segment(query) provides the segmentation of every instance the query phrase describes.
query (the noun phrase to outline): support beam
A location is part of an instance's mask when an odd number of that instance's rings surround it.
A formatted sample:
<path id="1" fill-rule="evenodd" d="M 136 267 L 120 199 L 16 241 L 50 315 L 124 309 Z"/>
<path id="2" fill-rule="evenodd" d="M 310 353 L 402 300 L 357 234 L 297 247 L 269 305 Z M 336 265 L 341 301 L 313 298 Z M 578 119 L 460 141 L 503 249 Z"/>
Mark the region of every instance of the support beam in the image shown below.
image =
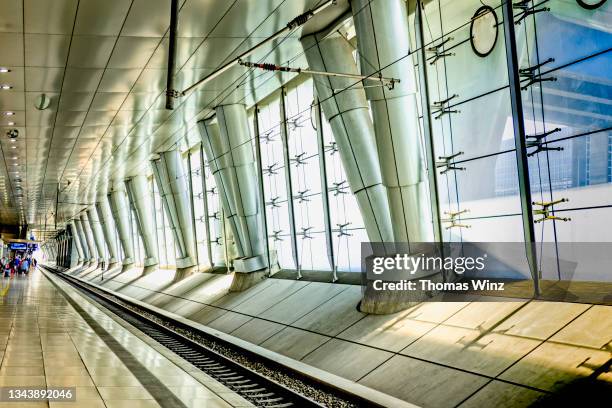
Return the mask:
<path id="1" fill-rule="evenodd" d="M 514 23 L 513 1 L 507 1 L 502 4 L 503 22 L 505 40 L 506 58 L 508 70 L 510 96 L 518 176 L 522 218 L 526 255 L 534 285 L 534 298 L 540 295 L 539 275 L 537 257 L 535 227 L 534 229 L 531 189 L 529 175 L 524 116 L 522 102 L 521 88 Z"/>
<path id="2" fill-rule="evenodd" d="M 107 197 L 111 210 L 112 215 L 116 225 L 124 255 L 123 262 L 122 260 L 124 270 L 134 265 L 134 253 L 130 233 L 130 227 L 129 208 L 125 190 L 125 186 L 123 182 L 117 182 Z"/>
<path id="3" fill-rule="evenodd" d="M 178 251 L 178 257 L 176 261 L 179 278 L 191 271 L 196 264 L 195 249 L 190 213 L 190 200 L 188 196 L 188 188 L 187 179 L 184 170 L 181 155 L 177 149 L 159 153 L 159 157 L 152 160 L 152 166 L 162 201 L 169 219 L 175 240 L 175 244 Z"/>
<path id="4" fill-rule="evenodd" d="M 376 151 L 373 126 L 370 117 L 368 105 L 362 84 L 352 79 L 340 77 L 328 77 L 320 76 L 313 78 L 318 97 L 321 101 L 321 108 L 331 126 L 341 159 L 346 172 L 348 184 L 357 201 L 362 215 L 369 240 L 375 242 L 387 242 L 392 240 L 392 229 L 386 190 L 383 185 L 380 170 L 380 165 Z M 352 73 L 359 73 L 353 57 L 353 49 L 349 43 L 336 32 L 326 37 L 322 35 L 311 35 L 301 39 L 310 69 L 325 70 Z M 333 92 L 337 89 L 348 89 L 342 92 Z"/>
<path id="5" fill-rule="evenodd" d="M 83 251 L 83 263 L 88 263 L 92 261 L 92 257 L 90 253 L 88 244 L 87 243 L 82 225 L 80 218 L 76 217 L 73 221 L 76 228 L 77 235 Z"/>
<path id="6" fill-rule="evenodd" d="M 98 262 L 102 262 L 106 263 L 104 241 L 103 234 L 98 215 L 94 206 L 87 209 L 87 215 L 89 222 L 90 228 L 92 232 L 94 242 L 97 249 L 98 258 Z"/>
<path id="7" fill-rule="evenodd" d="M 382 87 L 368 87 L 365 92 L 371 108 L 383 183 L 386 186 L 393 230 L 393 242 L 432 242 L 433 232 L 425 165 L 421 146 L 414 66 L 410 53 L 410 36 L 406 2 L 402 0 L 352 0 L 351 5 L 354 16 L 354 22 L 357 35 L 361 73 L 367 75 L 397 78 L 401 80 L 392 90 Z"/>
<path id="8" fill-rule="evenodd" d="M 240 103 L 216 107 L 218 130 L 211 124 L 200 123 L 200 128 L 204 150 L 221 195 L 225 218 L 229 220 L 236 244 L 238 256 L 233 263 L 236 274 L 230 290 L 244 290 L 265 277 L 267 261 L 265 254 L 266 237 L 262 233 L 261 213 L 256 161 L 247 118 L 246 107 Z"/>
<path id="9" fill-rule="evenodd" d="M 118 262 L 117 250 L 114 227 L 114 223 L 111 210 L 107 199 L 103 199 L 96 203 L 96 209 L 101 227 L 109 254 L 108 265 L 109 270 Z"/>
<path id="10" fill-rule="evenodd" d="M 74 244 L 78 255 L 77 264 L 79 264 L 83 262 L 85 257 L 82 245 L 76 225 L 75 221 L 73 220 L 69 222 L 70 229 L 70 233 L 72 237 L 72 241 Z"/>
<path id="11" fill-rule="evenodd" d="M 86 212 L 85 212 L 80 215 L 81 223 L 85 238 L 88 247 L 90 258 L 90 263 L 98 262 L 99 258 L 97 252 L 94 242 L 93 234 L 90 226 L 89 219 Z"/>
<path id="12" fill-rule="evenodd" d="M 126 189 L 131 206 L 134 210 L 137 228 L 143 243 L 145 255 L 144 264 L 144 273 L 153 270 L 158 266 L 158 257 L 153 217 L 153 209 L 151 205 L 151 192 L 148 186 L 147 178 L 143 175 L 138 175 L 125 180 Z"/>

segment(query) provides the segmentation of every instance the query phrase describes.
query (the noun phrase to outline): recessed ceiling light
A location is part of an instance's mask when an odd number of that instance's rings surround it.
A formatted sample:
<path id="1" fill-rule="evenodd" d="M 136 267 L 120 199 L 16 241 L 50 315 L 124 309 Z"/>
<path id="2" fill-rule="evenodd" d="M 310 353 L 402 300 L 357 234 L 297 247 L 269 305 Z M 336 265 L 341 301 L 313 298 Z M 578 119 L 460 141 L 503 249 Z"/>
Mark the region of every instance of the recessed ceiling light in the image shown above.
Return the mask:
<path id="1" fill-rule="evenodd" d="M 1 69 L 0 67 L 0 73 L 6 73 L 10 72 L 10 69 L 2 67 Z"/>
<path id="2" fill-rule="evenodd" d="M 9 122 L 8 121 L 8 126 L 14 126 L 15 124 L 15 122 L 11 122 L 13 121 Z"/>
<path id="3" fill-rule="evenodd" d="M 11 111 L 10 111 L 6 111 L 5 114 L 7 116 L 12 116 L 16 113 Z"/>
<path id="4" fill-rule="evenodd" d="M 0 85 L 0 88 L 4 90 L 8 90 L 12 88 L 13 87 L 7 84 L 2 84 L 4 85 Z"/>
<path id="5" fill-rule="evenodd" d="M 17 147 L 13 145 L 13 146 L 10 147 L 14 149 Z"/>

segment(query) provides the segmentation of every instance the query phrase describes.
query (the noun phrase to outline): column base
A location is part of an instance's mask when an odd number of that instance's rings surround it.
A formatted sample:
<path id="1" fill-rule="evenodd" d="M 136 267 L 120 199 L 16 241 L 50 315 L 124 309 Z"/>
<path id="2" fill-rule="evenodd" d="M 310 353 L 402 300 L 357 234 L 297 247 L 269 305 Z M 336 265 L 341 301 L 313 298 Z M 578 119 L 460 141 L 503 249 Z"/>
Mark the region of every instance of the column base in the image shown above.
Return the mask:
<path id="1" fill-rule="evenodd" d="M 156 262 L 147 266 L 146 263 L 143 269 L 143 274 L 146 274 L 154 271 L 158 269 L 158 263 Z"/>
<path id="2" fill-rule="evenodd" d="M 119 265 L 121 264 L 116 260 L 111 260 L 113 261 L 109 261 L 109 263 L 106 269 L 106 270 L 110 270 Z"/>
<path id="3" fill-rule="evenodd" d="M 179 258 L 176 259 L 176 263 L 177 271 L 180 269 L 187 269 L 192 268 L 197 265 L 196 264 L 196 263 L 192 257 L 188 256 L 189 257 Z"/>
<path id="4" fill-rule="evenodd" d="M 374 280 L 367 280 L 366 285 L 363 291 L 363 296 L 358 308 L 363 313 L 382 315 L 395 313 L 416 305 L 431 298 L 435 293 L 429 291 L 415 290 L 374 290 Z M 442 281 L 442 274 L 435 276 L 430 276 L 426 278 L 434 282 Z M 412 280 L 417 281 L 425 277 L 421 276 Z"/>
<path id="5" fill-rule="evenodd" d="M 124 260 L 122 267 L 121 272 L 124 272 L 132 268 L 133 268 L 134 264 L 133 262 L 127 263 L 126 264 Z"/>
<path id="6" fill-rule="evenodd" d="M 243 291 L 253 286 L 267 278 L 267 270 L 266 269 L 258 271 L 244 273 L 242 272 L 234 272 L 233 279 L 229 289 L 230 292 L 238 292 Z"/>
<path id="7" fill-rule="evenodd" d="M 196 271 L 197 267 L 196 265 L 190 265 L 192 266 L 183 267 L 179 267 L 177 266 L 175 275 L 173 281 L 176 282 L 180 281 L 180 280 L 184 279 L 192 274 Z"/>

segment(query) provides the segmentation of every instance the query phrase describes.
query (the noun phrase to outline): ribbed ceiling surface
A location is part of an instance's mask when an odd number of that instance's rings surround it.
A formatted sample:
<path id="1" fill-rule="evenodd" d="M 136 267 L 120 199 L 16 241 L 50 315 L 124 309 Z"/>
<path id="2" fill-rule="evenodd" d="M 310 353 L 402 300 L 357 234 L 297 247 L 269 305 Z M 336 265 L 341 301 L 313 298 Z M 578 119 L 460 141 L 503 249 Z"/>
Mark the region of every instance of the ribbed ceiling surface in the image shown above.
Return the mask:
<path id="1" fill-rule="evenodd" d="M 198 140 L 195 123 L 220 103 L 241 102 L 249 105 L 264 97 L 292 76 L 258 72 L 249 73 L 242 67 L 236 67 L 190 95 L 181 98 L 174 111 L 164 110 L 170 0 L 3 0 L 0 6 L 0 67 L 11 70 L 0 74 L 0 84 L 10 85 L 12 89 L 0 90 L 0 145 L 3 161 L 0 166 L 0 224 L 28 224 L 38 230 L 55 228 L 56 198 L 59 203 L 58 226 L 106 191 L 109 181 L 140 171 L 155 151 L 181 143 L 188 145 Z M 180 2 L 177 74 L 177 89 L 183 89 L 284 26 L 294 17 L 319 4 L 324 0 L 186 0 Z M 251 59 L 305 67 L 299 30 L 259 50 Z M 333 20 L 348 9 L 347 1 L 340 1 L 302 29 L 310 31 Z M 38 110 L 36 105 L 42 92 L 51 100 L 48 109 Z M 11 128 L 20 131 L 17 140 L 12 143 L 6 135 Z"/>

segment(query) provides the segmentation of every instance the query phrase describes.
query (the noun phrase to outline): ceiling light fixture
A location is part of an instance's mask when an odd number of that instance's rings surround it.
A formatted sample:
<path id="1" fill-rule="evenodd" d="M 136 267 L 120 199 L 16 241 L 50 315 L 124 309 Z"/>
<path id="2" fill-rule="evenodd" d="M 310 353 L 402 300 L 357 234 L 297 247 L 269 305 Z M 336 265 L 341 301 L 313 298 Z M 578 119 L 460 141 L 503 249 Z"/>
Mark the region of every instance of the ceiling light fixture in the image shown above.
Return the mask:
<path id="1" fill-rule="evenodd" d="M 7 116 L 11 116 L 15 115 L 15 112 L 11 111 L 6 111 L 5 114 Z"/>
<path id="2" fill-rule="evenodd" d="M 6 73 L 11 72 L 11 70 L 7 68 L 3 68 L 5 67 L 1 68 L 0 69 L 0 73 Z"/>
<path id="3" fill-rule="evenodd" d="M 9 122 L 8 121 L 8 126 L 14 126 L 15 124 L 15 122 L 11 122 L 13 121 Z"/>
<path id="4" fill-rule="evenodd" d="M 7 84 L 4 84 L 0 86 L 1 89 L 4 90 L 9 90 L 13 87 Z"/>

